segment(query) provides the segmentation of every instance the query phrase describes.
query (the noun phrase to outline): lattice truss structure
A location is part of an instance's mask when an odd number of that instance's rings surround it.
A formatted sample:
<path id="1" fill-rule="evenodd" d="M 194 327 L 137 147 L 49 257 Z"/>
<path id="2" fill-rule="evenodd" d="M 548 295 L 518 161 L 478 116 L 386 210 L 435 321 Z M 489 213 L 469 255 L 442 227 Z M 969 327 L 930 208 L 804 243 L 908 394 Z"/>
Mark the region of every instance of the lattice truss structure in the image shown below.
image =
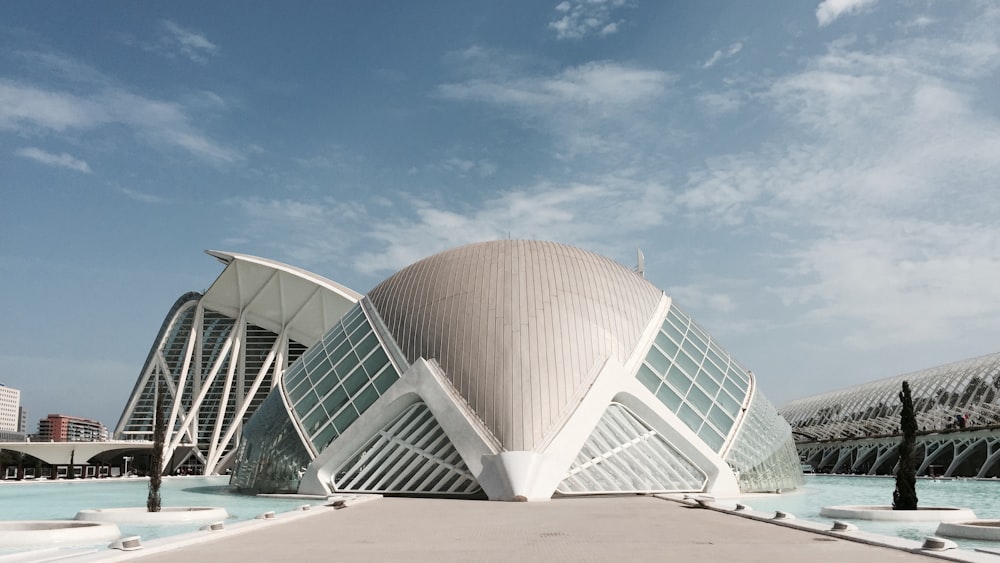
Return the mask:
<path id="1" fill-rule="evenodd" d="M 899 415 L 902 406 L 898 396 L 903 380 L 909 383 L 919 429 L 928 431 L 1000 425 L 1000 352 L 940 366 L 789 402 L 780 409 L 781 414 L 791 425 L 797 441 L 844 439 L 896 434 L 899 430 Z"/>
<path id="2" fill-rule="evenodd" d="M 1000 477 L 1000 429 L 995 427 L 947 432 L 936 432 L 917 435 L 915 449 L 918 463 L 917 474 L 941 477 L 964 477 L 993 478 Z M 900 441 L 898 437 L 871 438 L 801 443 L 797 447 L 801 458 L 818 472 L 878 475 L 890 475 L 895 473 L 898 465 L 898 448 Z"/>
<path id="3" fill-rule="evenodd" d="M 280 263 L 246 255 L 209 252 L 227 266 L 205 294 L 191 292 L 181 297 L 169 311 L 115 430 L 117 439 L 152 440 L 154 410 L 158 393 L 165 393 L 163 418 L 167 429 L 165 469 L 183 469 L 211 475 L 228 468 L 245 424 L 291 365 L 312 345 L 361 297 L 356 293 L 322 277 Z"/>
<path id="4" fill-rule="evenodd" d="M 236 456 L 233 484 L 260 492 L 417 494 L 533 500 L 573 494 L 700 491 L 728 493 L 794 488 L 803 482 L 790 428 L 757 389 L 755 378 L 660 290 L 618 264 L 579 249 L 532 241 L 497 241 L 461 247 L 420 261 L 382 282 L 334 324 L 322 338 L 291 365 L 246 426 Z"/>

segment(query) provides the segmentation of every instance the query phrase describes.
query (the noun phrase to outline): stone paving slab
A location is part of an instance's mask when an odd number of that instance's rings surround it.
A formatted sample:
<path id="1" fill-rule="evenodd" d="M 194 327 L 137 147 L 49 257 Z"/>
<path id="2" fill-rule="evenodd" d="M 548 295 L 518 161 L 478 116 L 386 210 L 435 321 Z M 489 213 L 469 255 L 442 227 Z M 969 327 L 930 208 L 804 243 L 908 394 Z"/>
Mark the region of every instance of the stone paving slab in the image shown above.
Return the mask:
<path id="1" fill-rule="evenodd" d="M 246 532 L 220 537 L 216 540 L 152 553 L 132 552 L 141 562 L 210 561 L 214 563 L 260 561 L 407 561 L 411 562 L 490 561 L 504 562 L 603 561 L 721 561 L 744 562 L 913 561 L 926 563 L 935 560 L 928 556 L 832 538 L 650 497 L 631 496 L 558 499 L 547 502 L 517 503 L 431 499 L 384 498 L 338 510 L 325 507 L 313 509 L 317 513 L 296 520 L 267 522 Z"/>

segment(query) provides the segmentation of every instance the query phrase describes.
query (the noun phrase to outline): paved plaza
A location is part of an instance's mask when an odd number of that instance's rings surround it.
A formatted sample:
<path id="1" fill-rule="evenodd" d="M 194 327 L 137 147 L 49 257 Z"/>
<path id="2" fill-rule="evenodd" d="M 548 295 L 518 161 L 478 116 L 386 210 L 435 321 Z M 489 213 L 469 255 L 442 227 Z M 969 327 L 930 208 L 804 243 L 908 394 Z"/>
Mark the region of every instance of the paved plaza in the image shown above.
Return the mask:
<path id="1" fill-rule="evenodd" d="M 144 562 L 209 561 L 213 563 L 259 561 L 408 561 L 412 562 L 487 561 L 543 562 L 564 561 L 726 561 L 734 562 L 933 561 L 929 556 L 839 539 L 647 496 L 557 499 L 548 502 L 516 503 L 430 499 L 383 498 L 337 510 L 329 507 L 315 507 L 307 517 L 266 522 L 238 533 L 226 533 L 211 541 L 152 552 L 145 550 L 129 554 Z"/>

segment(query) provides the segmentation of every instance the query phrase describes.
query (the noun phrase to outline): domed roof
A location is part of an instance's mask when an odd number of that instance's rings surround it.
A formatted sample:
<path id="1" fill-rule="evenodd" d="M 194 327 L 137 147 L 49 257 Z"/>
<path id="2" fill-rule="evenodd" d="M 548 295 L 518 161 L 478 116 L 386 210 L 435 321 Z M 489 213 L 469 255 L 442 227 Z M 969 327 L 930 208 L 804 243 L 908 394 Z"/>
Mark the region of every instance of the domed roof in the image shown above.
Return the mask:
<path id="1" fill-rule="evenodd" d="M 664 293 L 625 267 L 599 255 L 562 244 L 536 241 L 502 240 L 468 245 L 436 254 L 404 268 L 372 289 L 368 296 L 409 361 L 421 358 L 436 360 L 459 393 L 508 451 L 533 450 L 571 410 L 609 356 L 625 364 Z"/>

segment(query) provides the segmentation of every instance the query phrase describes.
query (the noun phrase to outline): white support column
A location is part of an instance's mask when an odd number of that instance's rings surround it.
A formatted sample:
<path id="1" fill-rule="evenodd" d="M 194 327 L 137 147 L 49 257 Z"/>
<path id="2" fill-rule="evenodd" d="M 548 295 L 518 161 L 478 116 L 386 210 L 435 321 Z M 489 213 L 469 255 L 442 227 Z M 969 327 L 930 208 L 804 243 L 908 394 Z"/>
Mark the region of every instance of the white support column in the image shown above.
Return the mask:
<path id="1" fill-rule="evenodd" d="M 235 374 L 239 364 L 246 323 L 244 314 L 242 311 L 234 326 L 233 343 L 229 357 L 229 363 L 222 393 L 207 457 L 210 464 L 218 459 L 221 448 L 219 441 L 222 426 L 225 420 L 225 412 L 229 402 L 231 389 Z"/>

